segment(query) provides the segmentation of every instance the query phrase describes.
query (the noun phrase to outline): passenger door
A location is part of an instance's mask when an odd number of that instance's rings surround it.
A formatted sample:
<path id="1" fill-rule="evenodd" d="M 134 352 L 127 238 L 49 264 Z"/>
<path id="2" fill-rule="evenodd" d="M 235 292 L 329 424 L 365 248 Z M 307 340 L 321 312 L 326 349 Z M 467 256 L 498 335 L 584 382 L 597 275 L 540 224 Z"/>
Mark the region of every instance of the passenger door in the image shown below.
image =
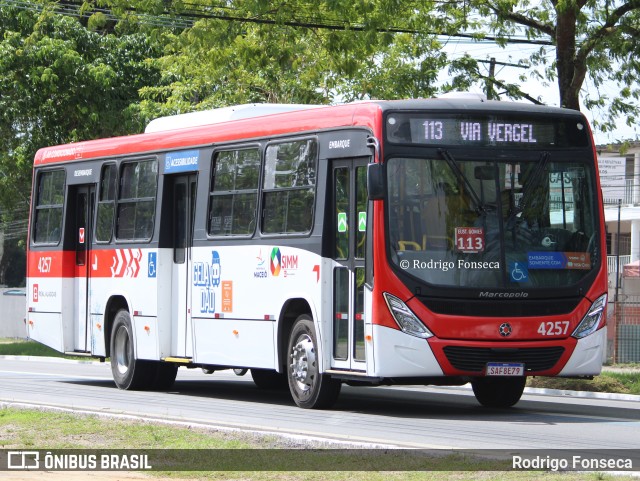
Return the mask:
<path id="1" fill-rule="evenodd" d="M 93 237 L 93 216 L 95 201 L 95 185 L 80 185 L 71 190 L 75 198 L 75 223 L 73 233 L 75 253 L 74 280 L 74 330 L 73 350 L 79 352 L 87 352 L 89 349 L 88 334 L 89 336 L 88 323 L 90 317 L 89 308 L 89 302 L 91 274 L 89 254 Z"/>
<path id="2" fill-rule="evenodd" d="M 171 178 L 170 189 L 172 200 L 170 204 L 172 211 L 171 216 L 172 246 L 173 250 L 172 263 L 172 289 L 170 290 L 172 298 L 171 306 L 172 314 L 172 338 L 171 355 L 177 357 L 193 357 L 192 330 L 191 292 L 192 284 L 191 279 L 192 259 L 193 227 L 195 208 L 197 178 L 195 174 L 177 175 Z"/>
<path id="3" fill-rule="evenodd" d="M 368 158 L 336 160 L 331 164 L 333 199 L 332 211 L 333 219 L 333 258 L 335 262 L 333 273 L 333 305 L 332 368 L 366 372 L 365 319 L 365 260 L 368 200 L 366 187 Z"/>

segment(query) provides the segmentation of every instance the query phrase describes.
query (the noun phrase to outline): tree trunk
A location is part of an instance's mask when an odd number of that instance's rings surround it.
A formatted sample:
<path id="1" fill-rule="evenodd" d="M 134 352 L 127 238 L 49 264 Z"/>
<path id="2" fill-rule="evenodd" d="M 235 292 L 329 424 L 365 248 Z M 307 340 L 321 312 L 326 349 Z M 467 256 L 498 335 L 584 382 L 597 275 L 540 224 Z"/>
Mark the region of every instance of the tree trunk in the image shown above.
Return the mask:
<path id="1" fill-rule="evenodd" d="M 556 5 L 557 15 L 556 44 L 556 58 L 560 99 L 560 106 L 576 110 L 580 110 L 579 94 L 584 78 L 576 75 L 576 31 L 577 7 L 565 4 L 562 6 Z"/>

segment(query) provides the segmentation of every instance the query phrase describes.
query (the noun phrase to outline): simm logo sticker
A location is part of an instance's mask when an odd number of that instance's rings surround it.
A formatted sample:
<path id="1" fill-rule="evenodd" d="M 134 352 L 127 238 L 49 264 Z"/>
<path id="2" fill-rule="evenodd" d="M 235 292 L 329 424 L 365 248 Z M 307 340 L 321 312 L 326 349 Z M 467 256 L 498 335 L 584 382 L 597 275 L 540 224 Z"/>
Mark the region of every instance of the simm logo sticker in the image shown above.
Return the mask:
<path id="1" fill-rule="evenodd" d="M 294 275 L 298 269 L 299 265 L 299 259 L 298 255 L 284 255 L 279 247 L 274 247 L 271 252 L 270 259 L 270 269 L 272 276 L 277 277 L 283 272 L 283 277 L 289 277 Z"/>

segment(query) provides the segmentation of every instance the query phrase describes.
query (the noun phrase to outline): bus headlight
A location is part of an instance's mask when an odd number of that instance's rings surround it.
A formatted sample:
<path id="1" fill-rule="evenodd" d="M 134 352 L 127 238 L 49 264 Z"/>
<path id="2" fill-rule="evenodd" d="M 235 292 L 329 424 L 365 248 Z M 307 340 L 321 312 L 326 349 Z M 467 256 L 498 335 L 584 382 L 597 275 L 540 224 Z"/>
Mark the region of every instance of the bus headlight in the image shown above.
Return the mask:
<path id="1" fill-rule="evenodd" d="M 425 339 L 434 336 L 428 329 L 406 305 L 403 301 L 392 295 L 387 293 L 383 293 L 387 305 L 394 319 L 403 332 L 417 337 Z"/>
<path id="2" fill-rule="evenodd" d="M 607 302 L 607 294 L 604 294 L 595 301 L 583 319 L 572 334 L 572 337 L 579 339 L 583 338 L 591 334 L 597 330 L 603 315 L 605 314 Z"/>

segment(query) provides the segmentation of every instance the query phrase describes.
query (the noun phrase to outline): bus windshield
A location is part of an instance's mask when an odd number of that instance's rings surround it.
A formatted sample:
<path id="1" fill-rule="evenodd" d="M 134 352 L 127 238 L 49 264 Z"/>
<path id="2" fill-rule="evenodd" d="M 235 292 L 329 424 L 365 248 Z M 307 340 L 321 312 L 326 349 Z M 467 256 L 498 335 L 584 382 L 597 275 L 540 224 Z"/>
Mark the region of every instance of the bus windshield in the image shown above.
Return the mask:
<path id="1" fill-rule="evenodd" d="M 452 287 L 503 288 L 557 288 L 577 283 L 599 265 L 598 252 L 598 215 L 593 160 L 577 158 L 568 162 L 565 154 L 560 162 L 554 158 L 554 153 L 542 152 L 536 161 L 523 161 L 515 155 L 511 158 L 458 160 L 446 150 L 441 150 L 431 158 L 392 157 L 387 163 L 388 215 L 392 262 L 406 273 L 432 285 Z"/>

